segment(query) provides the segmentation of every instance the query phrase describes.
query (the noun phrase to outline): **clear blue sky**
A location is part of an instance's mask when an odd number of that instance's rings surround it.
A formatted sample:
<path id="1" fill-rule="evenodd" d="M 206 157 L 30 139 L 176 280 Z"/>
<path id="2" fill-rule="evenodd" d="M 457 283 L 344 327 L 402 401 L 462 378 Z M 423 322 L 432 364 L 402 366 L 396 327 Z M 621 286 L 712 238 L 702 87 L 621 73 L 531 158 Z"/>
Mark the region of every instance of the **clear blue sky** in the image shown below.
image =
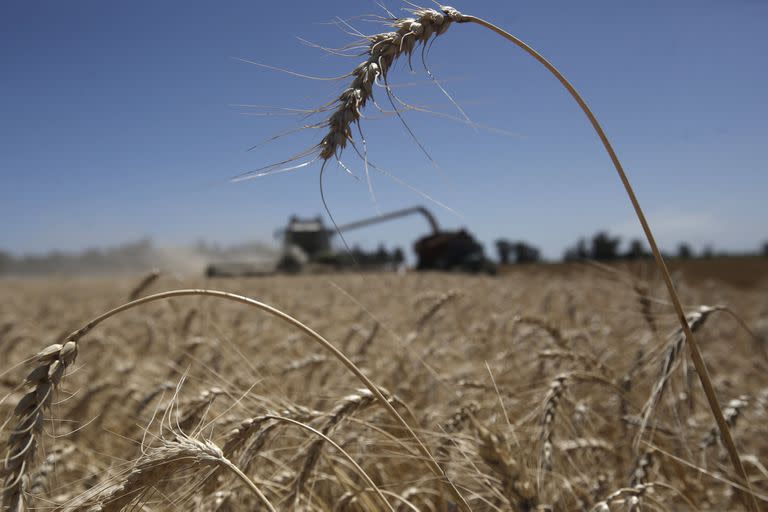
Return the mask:
<path id="1" fill-rule="evenodd" d="M 252 110 L 235 104 L 259 104 L 297 108 L 316 107 L 333 98 L 344 84 L 301 79 L 233 60 L 241 57 L 310 74 L 332 76 L 346 73 L 360 60 L 326 55 L 299 42 L 297 36 L 336 48 L 352 41 L 329 20 L 382 12 L 374 1 L 131 1 L 3 1 L 0 14 L 0 248 L 17 253 L 111 245 L 148 235 L 160 244 L 185 244 L 201 239 L 230 244 L 252 239 L 269 240 L 290 214 L 321 214 L 317 167 L 242 183 L 230 183 L 231 176 L 283 159 L 316 143 L 323 133 L 310 131 L 246 152 L 247 148 L 303 122 L 297 117 L 244 115 Z M 583 1 L 520 2 L 477 0 L 454 5 L 461 10 L 489 19 L 519 35 L 553 61 L 583 93 L 611 136 L 663 245 L 672 250 L 680 239 L 735 250 L 755 248 L 768 237 L 768 65 L 768 3 L 761 0 L 649 2 Z M 432 46 L 430 67 L 476 123 L 504 131 L 474 130 L 458 122 L 409 112 L 406 120 L 440 165 L 432 167 L 395 118 L 370 119 L 365 125 L 371 160 L 456 210 L 459 215 L 434 207 L 444 227 L 467 226 L 487 244 L 499 236 L 531 241 L 555 258 L 578 237 L 604 228 L 627 237 L 640 233 L 614 171 L 582 113 L 557 83 L 532 59 L 480 26 L 455 26 Z M 356 181 L 334 166 L 328 172 L 327 198 L 339 223 L 376 214 L 364 181 Z M 404 100 L 453 114 L 455 110 L 416 64 L 412 73 L 402 64 L 389 77 Z M 350 235 L 352 242 L 408 244 L 427 229 L 415 218 Z M 418 195 L 378 175 L 374 183 L 382 211 L 425 202 Z M 366 34 L 383 30 L 373 23 L 350 21 Z M 362 174 L 362 164 L 348 151 L 345 162 Z M 405 5 L 387 0 L 390 10 Z"/>

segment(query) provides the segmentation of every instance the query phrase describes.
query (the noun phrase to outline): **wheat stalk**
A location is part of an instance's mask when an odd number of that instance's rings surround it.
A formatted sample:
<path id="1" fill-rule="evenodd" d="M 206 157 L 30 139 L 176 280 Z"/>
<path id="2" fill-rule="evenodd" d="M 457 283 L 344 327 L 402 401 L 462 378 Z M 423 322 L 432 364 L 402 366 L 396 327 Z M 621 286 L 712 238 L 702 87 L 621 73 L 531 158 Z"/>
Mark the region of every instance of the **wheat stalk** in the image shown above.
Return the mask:
<path id="1" fill-rule="evenodd" d="M 135 286 L 129 294 L 128 299 L 130 301 L 137 299 L 140 295 L 154 283 L 161 275 L 160 269 L 153 269 Z"/>
<path id="2" fill-rule="evenodd" d="M 391 100 L 391 94 L 387 81 L 387 74 L 395 60 L 402 55 L 410 56 L 415 48 L 442 34 L 454 23 L 473 23 L 490 30 L 516 45 L 542 64 L 561 84 L 569 93 L 587 117 L 609 156 L 624 188 L 650 246 L 657 266 L 660 271 L 672 303 L 709 405 L 732 463 L 739 477 L 749 488 L 749 482 L 737 449 L 720 407 L 718 398 L 699 346 L 686 319 L 686 315 L 669 271 L 647 220 L 627 175 L 611 143 L 598 120 L 578 91 L 555 66 L 529 45 L 512 34 L 481 18 L 463 14 L 454 8 L 440 5 L 440 9 L 412 9 L 413 18 L 393 18 L 387 21 L 396 31 L 367 37 L 369 58 L 349 74 L 354 77 L 352 83 L 337 100 L 337 108 L 327 120 L 328 131 L 317 147 L 324 168 L 327 161 L 332 158 L 339 160 L 340 154 L 349 142 L 360 153 L 354 145 L 351 125 L 360 125 L 361 110 L 372 97 L 373 86 L 379 78 L 383 80 Z M 742 496 L 749 509 L 755 512 L 759 509 L 754 497 Z M 367 173 L 368 162 L 366 155 L 365 160 Z"/>

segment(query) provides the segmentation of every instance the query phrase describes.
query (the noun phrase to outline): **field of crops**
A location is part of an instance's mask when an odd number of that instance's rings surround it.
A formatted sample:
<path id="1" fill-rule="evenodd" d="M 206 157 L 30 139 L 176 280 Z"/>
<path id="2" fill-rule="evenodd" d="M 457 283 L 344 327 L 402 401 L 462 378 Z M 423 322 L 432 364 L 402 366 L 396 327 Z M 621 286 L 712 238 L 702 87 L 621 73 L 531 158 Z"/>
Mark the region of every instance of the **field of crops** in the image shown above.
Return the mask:
<path id="1" fill-rule="evenodd" d="M 277 277 L 244 280 L 184 281 L 164 275 L 143 290 L 134 290 L 141 277 L 117 279 L 5 280 L 0 291 L 0 334 L 4 467 L 4 504 L 47 510 L 334 510 L 452 511 L 468 505 L 471 510 L 737 510 L 745 508 L 734 475 L 660 282 L 642 282 L 621 272 L 587 267 L 564 276 L 518 272 L 496 278 L 441 274 L 380 274 Z M 755 494 L 761 503 L 768 491 L 768 377 L 764 335 L 768 329 L 768 288 L 739 289 L 711 282 L 680 282 L 679 287 Z M 126 302 L 133 291 L 144 297 L 163 290 L 197 287 L 225 290 L 265 302 L 315 330 L 348 358 L 347 366 L 302 327 L 257 307 L 213 296 L 177 297 L 150 302 L 111 316 L 70 346 L 66 337 L 103 312 Z M 378 386 L 382 396 L 370 392 L 352 367 Z"/>

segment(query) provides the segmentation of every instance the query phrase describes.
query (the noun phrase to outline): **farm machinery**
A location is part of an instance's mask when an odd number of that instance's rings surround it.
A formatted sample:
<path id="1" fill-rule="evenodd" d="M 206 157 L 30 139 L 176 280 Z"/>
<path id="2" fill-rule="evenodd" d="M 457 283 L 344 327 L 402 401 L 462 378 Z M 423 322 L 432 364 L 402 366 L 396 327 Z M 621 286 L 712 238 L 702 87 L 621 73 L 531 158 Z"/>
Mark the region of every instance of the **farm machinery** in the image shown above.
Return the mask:
<path id="1" fill-rule="evenodd" d="M 275 272 L 294 273 L 307 271 L 340 270 L 348 268 L 393 268 L 402 264 L 404 258 L 401 251 L 386 252 L 383 248 L 373 252 L 367 252 L 356 249 L 349 251 L 340 251 L 333 248 L 333 240 L 338 234 L 412 215 L 422 215 L 429 225 L 430 233 L 416 240 L 413 247 L 417 257 L 416 270 L 427 270 L 495 273 L 496 267 L 485 255 L 482 245 L 466 230 L 447 231 L 441 230 L 434 215 L 425 207 L 417 206 L 387 213 L 341 225 L 336 229 L 327 228 L 321 217 L 309 218 L 291 217 L 286 227 L 275 232 L 275 236 L 282 241 L 282 253 L 273 269 L 258 269 L 242 263 L 222 263 L 209 265 L 206 272 L 208 276 L 234 276 L 261 275 Z"/>

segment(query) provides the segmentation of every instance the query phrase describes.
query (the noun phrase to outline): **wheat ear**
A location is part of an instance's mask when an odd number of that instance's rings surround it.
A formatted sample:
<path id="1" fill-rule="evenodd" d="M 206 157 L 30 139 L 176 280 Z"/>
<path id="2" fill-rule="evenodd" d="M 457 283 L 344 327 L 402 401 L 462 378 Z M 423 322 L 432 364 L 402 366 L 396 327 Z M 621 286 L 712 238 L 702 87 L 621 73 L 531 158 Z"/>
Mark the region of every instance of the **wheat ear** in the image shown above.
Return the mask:
<path id="1" fill-rule="evenodd" d="M 71 341 L 61 344 L 53 344 L 38 353 L 33 359 L 36 364 L 23 383 L 32 389 L 20 399 L 14 411 L 14 417 L 17 421 L 7 441 L 7 450 L 0 476 L 2 480 L 2 508 L 11 512 L 20 512 L 26 509 L 24 494 L 28 485 L 30 464 L 34 461 L 45 420 L 45 411 L 50 405 L 67 367 L 74 363 L 77 355 L 77 344 Z"/>
<path id="2" fill-rule="evenodd" d="M 143 277 L 141 281 L 133 288 L 128 297 L 128 300 L 135 300 L 147 289 L 160 277 L 161 273 L 159 269 L 154 269 L 147 274 L 147 275 Z"/>
<path id="3" fill-rule="evenodd" d="M 235 465 L 225 457 L 221 449 L 212 442 L 198 440 L 178 432 L 173 440 L 162 440 L 160 445 L 149 450 L 140 458 L 123 479 L 79 503 L 67 508 L 68 512 L 82 512 L 96 510 L 103 512 L 117 512 L 141 500 L 148 489 L 156 487 L 170 475 L 188 470 L 204 475 L 206 470 L 222 467 L 230 470 L 254 492 L 270 512 L 277 512 L 274 507 L 258 487 Z"/>

